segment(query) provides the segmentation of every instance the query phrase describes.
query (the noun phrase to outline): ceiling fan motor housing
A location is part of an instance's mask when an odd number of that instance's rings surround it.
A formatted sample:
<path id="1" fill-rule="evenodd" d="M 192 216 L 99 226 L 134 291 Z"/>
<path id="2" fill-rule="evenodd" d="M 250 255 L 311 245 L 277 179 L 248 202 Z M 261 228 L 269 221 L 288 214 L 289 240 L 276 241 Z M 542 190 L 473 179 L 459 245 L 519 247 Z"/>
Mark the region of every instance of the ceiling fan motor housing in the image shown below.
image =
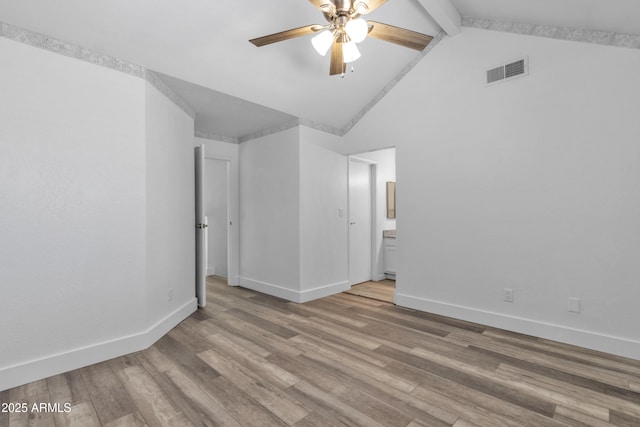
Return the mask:
<path id="1" fill-rule="evenodd" d="M 342 30 L 350 19 L 347 15 L 341 15 L 334 19 L 334 24 L 336 28 Z"/>
<path id="2" fill-rule="evenodd" d="M 333 2 L 336 8 L 337 12 L 349 13 L 351 9 L 352 0 L 333 0 Z"/>

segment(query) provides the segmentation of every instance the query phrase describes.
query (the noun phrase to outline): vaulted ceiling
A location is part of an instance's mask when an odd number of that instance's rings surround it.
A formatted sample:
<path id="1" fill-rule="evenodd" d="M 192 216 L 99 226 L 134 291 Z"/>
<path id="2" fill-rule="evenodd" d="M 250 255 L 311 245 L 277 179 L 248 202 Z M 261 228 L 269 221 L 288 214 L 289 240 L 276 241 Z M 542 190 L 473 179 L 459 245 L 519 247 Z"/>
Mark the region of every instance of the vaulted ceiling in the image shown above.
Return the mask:
<path id="1" fill-rule="evenodd" d="M 249 39 L 300 26 L 325 22 L 321 13 L 307 0 L 244 0 L 228 2 L 205 0 L 174 1 L 170 0 L 120 0 L 98 1 L 76 0 L 1 0 L 0 5 L 0 21 L 96 50 L 138 64 L 155 71 L 197 111 L 196 127 L 202 131 L 236 138 L 298 118 L 341 129 L 417 56 L 419 52 L 371 38 L 360 44 L 362 56 L 344 78 L 328 76 L 329 58 L 320 56 L 311 48 L 310 35 L 258 48 L 249 43 Z M 366 17 L 435 36 L 442 31 L 454 35 L 459 29 L 459 15 L 508 21 L 640 34 L 640 2 L 636 0 L 448 0 L 390 0 Z"/>

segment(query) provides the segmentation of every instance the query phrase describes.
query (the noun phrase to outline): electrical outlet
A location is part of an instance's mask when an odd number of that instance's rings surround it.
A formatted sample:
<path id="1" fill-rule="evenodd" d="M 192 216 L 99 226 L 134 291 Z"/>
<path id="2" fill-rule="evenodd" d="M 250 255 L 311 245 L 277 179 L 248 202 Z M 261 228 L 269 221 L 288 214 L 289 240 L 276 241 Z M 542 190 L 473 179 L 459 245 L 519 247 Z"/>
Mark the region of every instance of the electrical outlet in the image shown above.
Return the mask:
<path id="1" fill-rule="evenodd" d="M 168 302 L 171 302 L 173 299 L 173 290 L 172 288 L 168 290 Z"/>
<path id="2" fill-rule="evenodd" d="M 568 300 L 568 311 L 571 312 L 576 313 L 580 313 L 581 311 L 581 298 L 571 297 Z"/>
<path id="3" fill-rule="evenodd" d="M 513 302 L 513 289 L 509 288 L 504 288 L 503 295 L 503 300 L 507 302 Z"/>

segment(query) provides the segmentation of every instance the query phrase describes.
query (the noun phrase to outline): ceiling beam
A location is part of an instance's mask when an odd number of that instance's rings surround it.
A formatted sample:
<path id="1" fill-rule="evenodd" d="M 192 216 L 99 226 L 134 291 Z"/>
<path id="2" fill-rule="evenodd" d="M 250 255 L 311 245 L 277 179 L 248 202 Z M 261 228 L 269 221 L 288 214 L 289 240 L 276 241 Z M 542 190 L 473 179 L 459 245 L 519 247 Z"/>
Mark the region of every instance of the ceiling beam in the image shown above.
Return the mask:
<path id="1" fill-rule="evenodd" d="M 450 0 L 419 0 L 419 2 L 429 14 L 442 28 L 450 37 L 461 32 L 461 16 Z"/>

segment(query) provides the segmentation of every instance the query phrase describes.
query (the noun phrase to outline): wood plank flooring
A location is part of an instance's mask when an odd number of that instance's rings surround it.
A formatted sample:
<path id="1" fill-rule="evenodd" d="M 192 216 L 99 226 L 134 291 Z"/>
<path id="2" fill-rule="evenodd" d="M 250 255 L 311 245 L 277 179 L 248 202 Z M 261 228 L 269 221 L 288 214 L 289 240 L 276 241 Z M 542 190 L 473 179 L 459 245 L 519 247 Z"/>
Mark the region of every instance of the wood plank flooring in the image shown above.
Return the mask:
<path id="1" fill-rule="evenodd" d="M 346 293 L 391 303 L 394 303 L 395 281 L 393 280 L 386 279 L 381 281 L 370 281 L 352 286 L 350 290 L 346 291 Z"/>
<path id="2" fill-rule="evenodd" d="M 304 304 L 295 304 L 240 288 L 230 288 L 217 279 L 208 280 L 208 306 L 189 317 L 150 349 L 1 392 L 2 403 L 32 403 L 71 404 L 70 412 L 0 412 L 0 426 L 246 426 L 453 426 L 457 427 L 564 426 L 640 426 L 640 362 L 412 310 L 344 293 Z"/>

